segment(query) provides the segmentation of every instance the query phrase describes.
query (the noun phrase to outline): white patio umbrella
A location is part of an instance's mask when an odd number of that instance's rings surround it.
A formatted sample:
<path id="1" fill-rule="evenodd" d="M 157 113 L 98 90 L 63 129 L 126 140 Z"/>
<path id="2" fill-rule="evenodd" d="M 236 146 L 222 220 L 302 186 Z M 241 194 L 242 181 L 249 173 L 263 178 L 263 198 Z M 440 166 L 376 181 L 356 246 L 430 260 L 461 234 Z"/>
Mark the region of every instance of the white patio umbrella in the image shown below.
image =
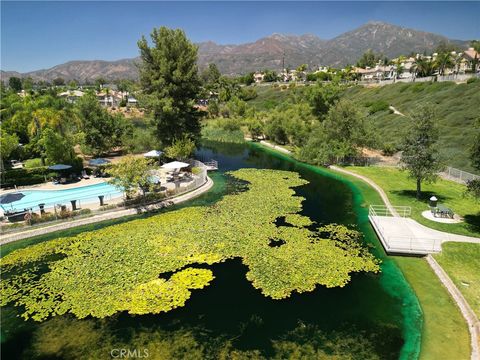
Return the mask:
<path id="1" fill-rule="evenodd" d="M 152 150 L 148 152 L 143 154 L 144 157 L 151 158 L 158 158 L 159 162 L 159 164 L 161 163 L 160 160 L 160 158 L 163 153 L 162 151 L 156 150 Z"/>
<path id="2" fill-rule="evenodd" d="M 162 165 L 161 167 L 165 169 L 169 169 L 171 170 L 175 169 L 179 169 L 190 166 L 188 165 L 190 164 L 186 163 L 177 161 L 173 161 Z"/>
<path id="3" fill-rule="evenodd" d="M 156 150 L 152 150 L 148 152 L 143 154 L 144 157 L 149 157 L 156 158 L 160 157 L 163 153 L 162 151 Z"/>

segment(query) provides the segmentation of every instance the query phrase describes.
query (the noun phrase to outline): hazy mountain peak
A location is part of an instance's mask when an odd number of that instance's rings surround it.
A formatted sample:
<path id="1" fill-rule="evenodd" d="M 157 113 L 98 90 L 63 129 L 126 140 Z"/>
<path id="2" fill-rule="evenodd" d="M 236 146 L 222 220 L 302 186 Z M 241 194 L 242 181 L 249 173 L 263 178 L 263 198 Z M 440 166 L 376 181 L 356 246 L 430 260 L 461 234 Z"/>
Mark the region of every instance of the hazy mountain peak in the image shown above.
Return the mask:
<path id="1" fill-rule="evenodd" d="M 360 56 L 368 49 L 381 53 L 390 58 L 413 52 L 421 53 L 431 51 L 442 42 L 450 41 L 462 47 L 467 48 L 467 41 L 450 40 L 443 36 L 407 28 L 375 20 L 353 30 L 344 33 L 330 40 L 323 40 L 313 34 L 294 35 L 275 33 L 251 43 L 236 45 L 221 45 L 211 41 L 202 42 L 197 44 L 199 48 L 199 68 L 203 67 L 210 63 L 215 63 L 223 74 L 239 74 L 268 68 L 276 70 L 280 70 L 283 65 L 290 68 L 294 68 L 301 64 L 306 64 L 311 68 L 321 65 L 325 65 L 337 67 L 355 63 Z M 85 61 L 73 61 L 44 70 L 30 72 L 20 75 L 25 77 L 29 76 L 36 80 L 44 80 L 51 81 L 60 76 L 67 81 L 73 79 L 84 81 L 92 81 L 99 77 L 103 77 L 110 80 L 125 78 L 138 78 L 138 71 L 134 59 L 123 59 L 115 61 L 103 61 L 99 60 Z M 8 80 L 9 76 L 19 76 L 17 72 L 1 72 L 2 81 Z"/>

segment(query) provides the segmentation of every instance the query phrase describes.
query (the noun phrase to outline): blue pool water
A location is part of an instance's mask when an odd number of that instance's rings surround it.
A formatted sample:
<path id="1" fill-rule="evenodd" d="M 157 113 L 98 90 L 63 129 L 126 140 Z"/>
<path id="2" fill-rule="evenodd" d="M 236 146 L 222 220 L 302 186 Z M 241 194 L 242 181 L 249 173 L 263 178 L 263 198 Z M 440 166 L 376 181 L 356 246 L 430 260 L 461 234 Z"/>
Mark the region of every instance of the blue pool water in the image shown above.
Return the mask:
<path id="1" fill-rule="evenodd" d="M 98 196 L 103 195 L 106 201 L 113 198 L 117 198 L 122 196 L 124 193 L 112 185 L 105 182 L 92 185 L 60 190 L 21 190 L 20 192 L 26 195 L 21 200 L 8 204 L 4 204 L 3 207 L 6 210 L 22 210 L 28 208 L 38 209 L 39 204 L 44 203 L 47 208 L 57 204 L 70 205 L 70 200 L 75 200 L 81 204 L 86 203 L 99 202 Z"/>

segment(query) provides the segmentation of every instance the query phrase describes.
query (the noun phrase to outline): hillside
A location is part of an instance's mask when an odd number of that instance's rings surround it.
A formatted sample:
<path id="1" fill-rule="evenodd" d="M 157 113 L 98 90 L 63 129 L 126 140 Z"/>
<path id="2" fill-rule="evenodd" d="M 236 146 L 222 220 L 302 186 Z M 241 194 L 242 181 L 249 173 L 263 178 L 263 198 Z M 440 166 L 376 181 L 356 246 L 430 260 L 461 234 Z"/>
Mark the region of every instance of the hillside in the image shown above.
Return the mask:
<path id="1" fill-rule="evenodd" d="M 480 173 L 471 167 L 469 158 L 469 149 L 473 141 L 475 120 L 480 117 L 478 111 L 480 100 L 480 80 L 469 84 L 456 84 L 452 82 L 432 83 L 399 83 L 376 88 L 354 87 L 347 89 L 342 95 L 359 103 L 375 130 L 380 141 L 394 145 L 399 144 L 409 125 L 408 117 L 394 114 L 388 109 L 388 105 L 392 105 L 401 113 L 407 116 L 418 106 L 422 104 L 430 103 L 435 105 L 438 113 L 438 124 L 440 136 L 439 143 L 441 153 L 446 165 L 461 169 L 469 172 Z M 247 103 L 258 110 L 267 111 L 276 107 L 294 96 L 302 96 L 303 87 L 282 90 L 278 87 L 257 87 L 257 97 Z M 372 103 L 383 104 L 386 109 L 369 115 Z"/>
<path id="2" fill-rule="evenodd" d="M 365 88 L 357 87 L 348 89 L 344 96 L 357 101 L 362 104 L 366 104 L 381 101 L 393 106 L 403 114 L 408 115 L 419 105 L 429 103 L 435 105 L 438 116 L 439 139 L 440 151 L 447 165 L 467 171 L 474 172 L 468 159 L 469 149 L 473 141 L 475 120 L 479 118 L 480 90 L 480 80 L 473 83 L 456 85 L 454 82 L 405 84 L 399 83 L 377 88 Z M 368 116 L 383 141 L 398 145 L 409 124 L 407 117 L 393 114 L 388 110 L 383 110 Z"/>
<path id="3" fill-rule="evenodd" d="M 251 43 L 236 45 L 220 45 L 211 41 L 199 43 L 198 62 L 200 69 L 211 63 L 215 63 L 223 74 L 229 75 L 242 74 L 247 72 L 268 69 L 280 70 L 285 62 L 285 67 L 294 68 L 305 63 L 312 69 L 319 65 L 325 65 L 339 67 L 354 63 L 366 50 L 370 49 L 383 54 L 390 58 L 413 52 L 432 52 L 440 43 L 450 42 L 462 48 L 467 48 L 467 41 L 451 40 L 441 35 L 406 28 L 381 22 L 370 22 L 354 30 L 347 32 L 329 40 L 322 39 L 313 34 L 297 35 L 274 34 Z M 6 81 L 11 76 L 31 77 L 35 80 L 42 80 L 51 81 L 57 77 L 61 77 L 68 81 L 73 79 L 81 81 L 92 81 L 100 77 L 110 80 L 121 79 L 135 79 L 139 76 L 135 63 L 138 58 L 113 61 L 103 61 L 99 60 L 85 61 L 73 61 L 58 65 L 48 69 L 39 70 L 21 74 L 11 71 L 1 73 L 2 80 Z"/>

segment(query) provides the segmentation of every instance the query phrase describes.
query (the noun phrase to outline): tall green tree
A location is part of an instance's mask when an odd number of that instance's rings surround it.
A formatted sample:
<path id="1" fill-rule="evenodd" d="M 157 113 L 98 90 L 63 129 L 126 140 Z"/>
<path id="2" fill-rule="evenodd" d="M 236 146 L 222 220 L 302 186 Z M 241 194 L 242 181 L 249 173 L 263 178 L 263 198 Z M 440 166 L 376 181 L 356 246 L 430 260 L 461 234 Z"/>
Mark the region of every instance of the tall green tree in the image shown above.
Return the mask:
<path id="1" fill-rule="evenodd" d="M 349 158 L 356 157 L 364 146 L 371 145 L 372 137 L 366 122 L 364 114 L 360 113 L 358 109 L 358 104 L 346 99 L 343 99 L 334 104 L 329 111 L 323 122 L 309 132 L 308 138 L 304 146 L 302 146 L 298 154 L 300 159 L 312 163 L 321 165 L 342 162 Z"/>
<path id="2" fill-rule="evenodd" d="M 9 80 L 9 88 L 15 92 L 20 92 L 22 89 L 22 81 L 20 78 L 16 77 L 10 77 Z"/>
<path id="3" fill-rule="evenodd" d="M 333 104 L 339 99 L 342 89 L 339 85 L 334 83 L 324 84 L 319 83 L 314 86 L 311 86 L 308 88 L 307 97 L 312 108 L 312 112 L 320 119 L 324 118 Z"/>
<path id="4" fill-rule="evenodd" d="M 62 163 L 69 162 L 73 160 L 75 156 L 74 152 L 73 143 L 71 138 L 67 136 L 63 136 L 60 134 L 49 128 L 46 128 L 43 132 L 39 143 L 42 149 L 42 158 L 45 158 L 49 164 Z"/>
<path id="5" fill-rule="evenodd" d="M 206 69 L 202 72 L 201 77 L 203 82 L 207 85 L 217 84 L 221 76 L 221 74 L 217 67 L 215 63 L 210 63 Z"/>
<path id="6" fill-rule="evenodd" d="M 76 108 L 78 116 L 81 122 L 81 128 L 84 134 L 85 144 L 94 155 L 99 155 L 112 149 L 113 147 L 121 145 L 121 140 L 125 133 L 129 128 L 123 116 L 119 114 L 115 115 L 109 114 L 99 103 L 95 95 L 90 93 L 85 95 L 78 100 L 76 104 Z"/>
<path id="7" fill-rule="evenodd" d="M 143 92 L 143 104 L 152 114 L 157 136 L 164 145 L 171 145 L 177 139 L 187 136 L 195 139 L 199 138 L 201 128 L 199 119 L 201 115 L 194 105 L 200 91 L 200 83 L 197 66 L 197 46 L 190 42 L 183 31 L 179 29 L 174 30 L 164 27 L 152 29 L 151 38 L 153 44 L 151 48 L 144 36 L 138 43 L 140 51 L 141 63 L 139 67 L 141 85 Z"/>
<path id="8" fill-rule="evenodd" d="M 0 162 L 4 162 L 8 160 L 13 152 L 18 148 L 19 144 L 19 139 L 17 135 L 13 134 L 9 134 L 6 132 L 2 130 L 1 132 L 0 141 Z"/>
<path id="9" fill-rule="evenodd" d="M 378 61 L 383 59 L 383 56 L 379 54 L 374 53 L 371 49 L 368 49 L 365 53 L 364 52 L 358 61 L 357 60 L 356 66 L 359 67 L 363 68 L 370 67 L 374 67 L 378 62 Z"/>
<path id="10" fill-rule="evenodd" d="M 411 117 L 411 127 L 407 133 L 403 141 L 401 162 L 403 169 L 408 171 L 411 178 L 415 179 L 416 183 L 416 195 L 417 199 L 421 199 L 421 186 L 423 181 L 430 182 L 437 180 L 437 174 L 442 168 L 442 164 L 440 160 L 437 147 L 438 135 L 438 130 L 435 125 L 437 119 L 434 108 L 429 105 L 418 108 Z"/>
<path id="11" fill-rule="evenodd" d="M 63 78 L 59 77 L 58 77 L 53 80 L 53 85 L 57 86 L 61 86 L 65 85 L 65 80 Z"/>

